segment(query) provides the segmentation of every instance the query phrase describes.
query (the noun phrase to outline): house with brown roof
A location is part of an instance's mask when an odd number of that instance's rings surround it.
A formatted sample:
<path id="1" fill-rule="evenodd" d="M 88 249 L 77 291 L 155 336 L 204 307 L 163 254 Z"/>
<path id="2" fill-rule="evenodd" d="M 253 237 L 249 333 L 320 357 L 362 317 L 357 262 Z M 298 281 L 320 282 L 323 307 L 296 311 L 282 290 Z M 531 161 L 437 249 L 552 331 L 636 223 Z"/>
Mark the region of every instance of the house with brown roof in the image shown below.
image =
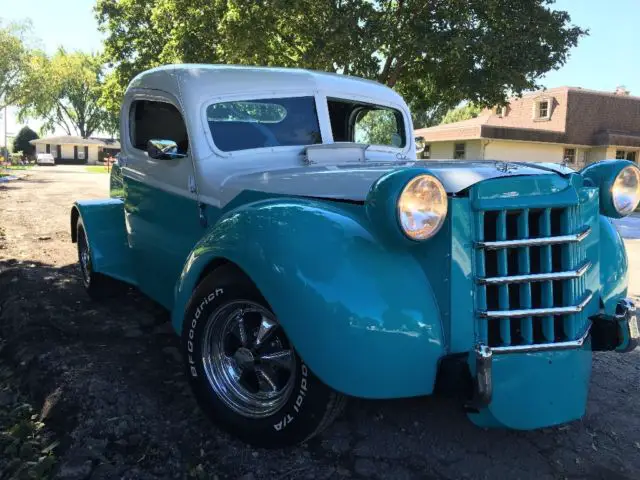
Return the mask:
<path id="1" fill-rule="evenodd" d="M 630 96 L 628 91 L 619 86 L 613 93 L 583 89 L 578 87 L 560 87 L 523 95 L 521 98 L 513 98 L 506 106 L 483 110 L 478 117 L 468 120 L 415 130 L 414 135 L 424 143 L 424 148 L 419 154 L 422 158 L 439 159 L 479 159 L 509 161 L 553 162 L 558 163 L 565 161 L 574 168 L 580 168 L 589 163 L 608 158 L 623 158 L 638 162 L 640 155 L 640 97 Z"/>
<path id="2" fill-rule="evenodd" d="M 36 147 L 36 153 L 51 153 L 57 163 L 84 163 L 93 164 L 103 160 L 105 156 L 113 156 L 120 151 L 120 143 L 116 140 L 112 139 L 94 138 L 83 138 L 79 136 L 65 136 L 48 137 L 31 140 L 30 143 Z"/>

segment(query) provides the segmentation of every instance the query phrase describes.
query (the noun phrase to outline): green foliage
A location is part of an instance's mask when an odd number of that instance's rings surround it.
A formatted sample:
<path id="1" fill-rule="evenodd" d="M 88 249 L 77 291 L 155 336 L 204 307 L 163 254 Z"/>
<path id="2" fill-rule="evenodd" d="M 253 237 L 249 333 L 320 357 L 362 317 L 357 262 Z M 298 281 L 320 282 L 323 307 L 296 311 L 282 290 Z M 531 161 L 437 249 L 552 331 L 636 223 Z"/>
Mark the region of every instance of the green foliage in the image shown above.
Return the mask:
<path id="1" fill-rule="evenodd" d="M 112 112 L 116 112 L 127 84 L 137 73 L 159 64 L 184 62 L 265 65 L 307 68 L 354 75 L 376 80 L 396 89 L 406 98 L 413 111 L 420 112 L 418 127 L 435 123 L 446 110 L 466 99 L 485 106 L 503 102 L 507 92 L 518 93 L 535 88 L 543 74 L 564 64 L 569 51 L 586 32 L 572 25 L 566 12 L 551 9 L 552 0 L 452 0 L 446 1 L 400 0 L 166 0 L 157 3 L 144 0 L 98 0 L 95 11 L 101 28 L 106 33 L 105 54 L 114 68 L 106 82 L 103 102 Z"/>
<path id="2" fill-rule="evenodd" d="M 85 170 L 90 173 L 109 173 L 109 170 L 106 166 L 102 165 L 91 165 L 85 167 Z"/>
<path id="3" fill-rule="evenodd" d="M 24 126 L 18 133 L 13 142 L 13 150 L 17 152 L 22 151 L 24 155 L 30 156 L 35 153 L 35 146 L 28 143 L 31 141 L 39 138 L 37 134 L 31 129 L 28 126 Z"/>
<path id="4" fill-rule="evenodd" d="M 370 110 L 358 118 L 355 127 L 355 142 L 364 143 L 375 145 L 394 145 L 393 136 L 398 134 L 398 126 L 395 115 L 389 110 Z"/>
<path id="5" fill-rule="evenodd" d="M 450 110 L 445 114 L 440 123 L 443 124 L 452 123 L 477 117 L 481 113 L 484 108 L 480 105 L 471 102 L 464 105 Z"/>
<path id="6" fill-rule="evenodd" d="M 23 158 L 22 152 L 15 152 L 9 154 L 9 161 L 11 165 L 17 165 L 21 163 L 22 161 L 22 156 Z"/>
<path id="7" fill-rule="evenodd" d="M 59 126 L 69 135 L 75 134 L 87 139 L 96 131 L 109 126 L 110 117 L 100 103 L 103 81 L 103 63 L 101 57 L 78 52 L 70 53 L 60 49 L 50 58 L 41 52 L 34 53 L 30 58 L 26 77 L 22 85 L 21 91 L 16 103 L 20 108 L 18 118 L 38 117 L 44 119 L 42 132 L 53 131 Z"/>
<path id="8" fill-rule="evenodd" d="M 52 441 L 51 434 L 40 419 L 40 414 L 28 402 L 26 396 L 16 388 L 21 380 L 14 370 L 10 368 L 0 356 L 0 479 L 45 479 L 51 477 L 56 463 L 55 452 L 58 442 Z M 6 345 L 0 337 L 0 353 Z M 0 225 L 0 239 L 6 235 L 3 229 Z"/>
<path id="9" fill-rule="evenodd" d="M 20 24 L 12 23 L 3 25 L 0 18 L 0 108 L 13 103 L 18 92 L 20 84 L 23 79 L 28 62 L 29 50 L 27 42 L 30 31 L 30 24 L 26 23 Z"/>

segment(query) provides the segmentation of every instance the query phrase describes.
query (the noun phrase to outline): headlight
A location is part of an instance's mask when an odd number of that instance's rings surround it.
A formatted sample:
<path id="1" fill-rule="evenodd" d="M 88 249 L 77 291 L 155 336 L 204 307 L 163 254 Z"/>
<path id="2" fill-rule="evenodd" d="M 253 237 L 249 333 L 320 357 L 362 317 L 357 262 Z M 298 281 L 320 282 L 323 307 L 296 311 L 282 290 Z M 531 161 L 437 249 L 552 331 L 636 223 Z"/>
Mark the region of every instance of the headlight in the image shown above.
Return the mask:
<path id="1" fill-rule="evenodd" d="M 425 240 L 435 235 L 441 227 L 446 217 L 448 205 L 446 191 L 438 179 L 430 175 L 418 175 L 407 183 L 400 195 L 397 206 L 399 223 L 405 235 L 413 240 Z"/>
<path id="2" fill-rule="evenodd" d="M 631 165 L 623 168 L 618 174 L 615 179 L 611 189 L 611 194 L 614 207 L 619 214 L 624 216 L 633 212 L 640 202 L 640 169 Z"/>

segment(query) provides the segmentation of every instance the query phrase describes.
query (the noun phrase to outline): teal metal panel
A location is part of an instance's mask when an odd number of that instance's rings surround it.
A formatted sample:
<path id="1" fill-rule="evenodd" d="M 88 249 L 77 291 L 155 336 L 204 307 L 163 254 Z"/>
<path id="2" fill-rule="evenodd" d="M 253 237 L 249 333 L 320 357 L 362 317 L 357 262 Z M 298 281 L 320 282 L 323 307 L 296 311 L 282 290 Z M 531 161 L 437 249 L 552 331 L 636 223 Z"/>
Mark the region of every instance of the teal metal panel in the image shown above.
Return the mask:
<path id="1" fill-rule="evenodd" d="M 91 251 L 93 270 L 134 285 L 138 284 L 132 268 L 132 261 L 127 241 L 124 216 L 124 205 L 122 201 L 117 199 L 105 199 L 103 200 L 88 200 L 75 202 L 73 208 L 77 209 L 84 225 Z"/>
<path id="2" fill-rule="evenodd" d="M 169 310 L 173 307 L 175 286 L 186 259 L 193 248 L 205 231 L 200 223 L 198 205 L 195 199 L 171 193 L 167 191 L 125 176 L 126 199 L 125 204 L 125 216 L 127 224 L 127 233 L 133 267 L 140 290 Z"/>
<path id="3" fill-rule="evenodd" d="M 624 243 L 618 231 L 608 218 L 600 216 L 598 224 L 599 225 L 600 241 L 598 245 L 593 246 L 594 251 L 597 247 L 600 256 L 599 275 L 598 279 L 592 279 L 593 282 L 597 282 L 601 287 L 600 292 L 601 299 L 604 309 L 605 315 L 613 315 L 618 301 L 626 297 L 627 293 L 628 279 L 628 261 L 625 248 Z"/>
<path id="4" fill-rule="evenodd" d="M 111 198 L 124 199 L 124 183 L 123 181 L 122 172 L 120 167 L 117 163 L 112 166 L 110 174 L 110 180 L 109 193 Z"/>
<path id="5" fill-rule="evenodd" d="M 494 210 L 555 207 L 573 205 L 578 204 L 578 197 L 576 189 L 582 187 L 582 177 L 576 173 L 567 177 L 563 177 L 550 175 L 513 177 L 489 180 L 478 184 L 472 187 L 472 207 L 477 210 Z"/>
<path id="6" fill-rule="evenodd" d="M 450 198 L 450 204 L 449 224 L 451 228 L 450 237 L 446 239 L 451 244 L 450 265 L 450 270 L 444 270 L 431 263 L 433 259 L 438 258 L 438 251 L 434 248 L 429 258 L 430 262 L 425 267 L 428 272 L 432 288 L 437 294 L 438 303 L 441 307 L 443 322 L 449 345 L 448 353 L 455 353 L 466 352 L 473 348 L 476 340 L 474 318 L 475 289 L 473 247 L 473 234 L 474 222 L 468 198 Z M 450 272 L 450 281 L 445 277 L 441 272 Z M 447 291 L 439 294 L 441 289 Z"/>
<path id="7" fill-rule="evenodd" d="M 468 413 L 469 418 L 477 425 L 483 427 L 498 427 L 522 430 L 527 430 L 562 424 L 581 418 L 585 412 L 590 380 L 592 357 L 589 341 L 581 349 L 560 351 L 517 354 L 494 355 L 492 363 L 493 395 L 491 403 L 479 413 Z M 469 366 L 475 376 L 475 363 L 471 354 Z"/>
<path id="8" fill-rule="evenodd" d="M 350 395 L 373 398 L 392 398 L 430 394 L 433 389 L 438 361 L 445 352 L 440 310 L 423 265 L 430 260 L 420 257 L 419 249 L 389 248 L 367 226 L 367 219 L 361 205 L 299 199 L 273 199 L 244 205 L 226 213 L 195 247 L 187 261 L 177 288 L 173 316 L 174 327 L 181 332 L 184 308 L 202 271 L 213 259 L 224 258 L 237 264 L 253 281 L 270 304 L 291 341 L 310 368 L 329 386 Z"/>

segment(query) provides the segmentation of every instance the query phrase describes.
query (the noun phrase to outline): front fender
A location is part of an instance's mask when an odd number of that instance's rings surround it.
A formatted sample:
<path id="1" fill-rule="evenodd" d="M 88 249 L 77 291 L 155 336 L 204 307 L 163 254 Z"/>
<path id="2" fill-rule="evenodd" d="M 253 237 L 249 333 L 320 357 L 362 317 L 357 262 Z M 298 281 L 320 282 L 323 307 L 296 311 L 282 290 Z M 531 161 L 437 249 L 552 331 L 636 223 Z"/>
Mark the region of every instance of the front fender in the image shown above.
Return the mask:
<path id="1" fill-rule="evenodd" d="M 211 262 L 221 258 L 234 262 L 250 277 L 267 300 L 299 354 L 321 380 L 334 389 L 353 396 L 373 398 L 388 398 L 424 395 L 432 392 L 439 358 L 445 353 L 439 308 L 424 270 L 407 246 L 383 246 L 365 226 L 367 222 L 363 206 L 297 199 L 293 200 L 269 200 L 246 205 L 226 214 L 196 246 L 187 261 L 177 286 L 173 322 L 175 329 L 181 331 L 185 307 L 203 271 Z"/>
<path id="2" fill-rule="evenodd" d="M 624 243 L 619 233 L 611 221 L 607 217 L 600 215 L 600 270 L 601 296 L 604 308 L 604 313 L 609 316 L 614 316 L 618 301 L 624 298 L 627 294 L 628 278 L 628 262 Z"/>
<path id="3" fill-rule="evenodd" d="M 97 272 L 134 285 L 136 284 L 126 232 L 123 201 L 118 199 L 106 199 L 102 200 L 94 200 L 78 201 L 74 203 L 71 213 L 71 229 L 72 241 L 76 241 L 76 229 L 78 217 L 82 219 L 89 244 L 92 260 L 92 269 Z"/>

